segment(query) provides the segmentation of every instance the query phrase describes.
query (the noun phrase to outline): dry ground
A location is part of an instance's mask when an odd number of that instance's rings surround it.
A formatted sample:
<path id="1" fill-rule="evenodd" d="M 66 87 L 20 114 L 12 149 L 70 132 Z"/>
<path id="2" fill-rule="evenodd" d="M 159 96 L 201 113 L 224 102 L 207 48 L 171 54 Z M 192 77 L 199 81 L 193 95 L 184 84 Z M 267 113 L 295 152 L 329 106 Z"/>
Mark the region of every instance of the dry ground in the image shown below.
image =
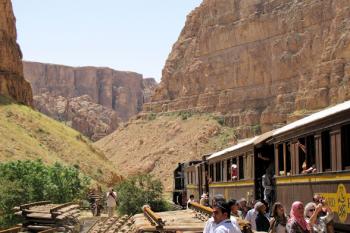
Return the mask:
<path id="1" fill-rule="evenodd" d="M 128 175 L 138 173 L 150 173 L 161 179 L 165 187 L 165 191 L 171 191 L 173 179 L 172 174 L 178 163 L 196 159 L 201 159 L 201 155 L 211 152 L 216 151 L 234 143 L 235 138 L 234 129 L 223 127 L 219 124 L 219 120 L 209 114 L 194 115 L 187 113 L 173 113 L 164 115 L 149 115 L 140 119 L 135 119 L 118 129 L 113 133 L 95 143 L 98 148 L 103 151 L 108 158 L 118 169 L 118 173 L 122 175 Z"/>

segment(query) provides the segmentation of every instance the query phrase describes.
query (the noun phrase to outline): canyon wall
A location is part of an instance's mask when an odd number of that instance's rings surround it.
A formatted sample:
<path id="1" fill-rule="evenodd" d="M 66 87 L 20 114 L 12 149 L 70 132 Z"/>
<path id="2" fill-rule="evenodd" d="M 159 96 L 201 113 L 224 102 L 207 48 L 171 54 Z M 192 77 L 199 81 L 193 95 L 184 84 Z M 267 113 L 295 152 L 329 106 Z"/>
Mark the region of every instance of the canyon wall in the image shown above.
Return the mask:
<path id="1" fill-rule="evenodd" d="M 66 122 L 70 126 L 79 131 L 93 140 L 97 140 L 114 131 L 122 121 L 126 121 L 141 111 L 145 96 L 145 92 L 150 96 L 154 87 L 151 83 L 145 89 L 144 82 L 151 82 L 153 81 L 143 80 L 142 75 L 134 72 L 127 72 L 117 71 L 109 68 L 87 67 L 72 67 L 60 65 L 46 64 L 35 62 L 28 62 L 23 62 L 25 78 L 31 83 L 34 95 L 34 105 L 38 110 L 55 119 Z"/>
<path id="2" fill-rule="evenodd" d="M 239 128 L 242 137 L 251 136 L 254 131 L 264 132 L 310 112 L 350 99 L 350 9 L 348 0 L 327 1 L 323 0 L 204 0 L 187 18 L 186 23 L 167 60 L 162 73 L 162 79 L 150 103 L 144 105 L 144 112 L 194 111 L 205 112 L 217 112 L 223 115 L 226 124 Z"/>
<path id="3" fill-rule="evenodd" d="M 16 21 L 13 12 L 12 5 L 10 0 L 0 0 L 0 94 L 11 97 L 17 101 L 28 105 L 32 105 L 32 94 L 30 84 L 26 82 L 23 76 L 22 55 L 20 48 L 16 41 L 17 39 L 17 35 L 15 21 Z"/>

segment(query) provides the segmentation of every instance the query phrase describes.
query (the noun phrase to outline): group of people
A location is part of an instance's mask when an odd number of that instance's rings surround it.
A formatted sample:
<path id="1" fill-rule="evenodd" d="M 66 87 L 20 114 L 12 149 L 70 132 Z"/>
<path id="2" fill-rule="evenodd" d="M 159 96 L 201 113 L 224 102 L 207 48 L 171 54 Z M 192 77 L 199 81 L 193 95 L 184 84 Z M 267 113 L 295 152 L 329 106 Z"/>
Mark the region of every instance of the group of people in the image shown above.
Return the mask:
<path id="1" fill-rule="evenodd" d="M 238 222 L 244 220 L 250 224 L 252 230 L 257 231 L 273 233 L 334 233 L 333 220 L 334 214 L 323 198 L 319 195 L 315 194 L 313 200 L 305 205 L 299 201 L 295 201 L 291 206 L 289 215 L 285 212 L 285 208 L 282 203 L 278 202 L 274 203 L 271 209 L 266 201 L 262 200 L 250 204 L 243 198 L 239 200 L 232 199 L 227 202 L 222 195 L 218 195 L 213 198 L 212 209 L 213 207 L 213 215 L 207 222 L 203 232 L 206 233 L 237 233 L 241 232 L 239 227 Z M 195 201 L 193 195 L 191 201 Z"/>

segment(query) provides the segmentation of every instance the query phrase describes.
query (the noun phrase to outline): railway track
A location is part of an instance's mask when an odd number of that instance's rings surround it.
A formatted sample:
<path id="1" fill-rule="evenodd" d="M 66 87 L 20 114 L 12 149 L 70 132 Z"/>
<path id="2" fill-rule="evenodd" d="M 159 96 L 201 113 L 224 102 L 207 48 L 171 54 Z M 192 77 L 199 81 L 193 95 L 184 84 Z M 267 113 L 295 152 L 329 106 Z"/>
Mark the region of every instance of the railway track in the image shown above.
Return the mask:
<path id="1" fill-rule="evenodd" d="M 125 215 L 121 217 L 118 216 L 106 218 L 102 218 L 93 225 L 87 232 L 88 233 L 112 233 L 131 232 L 129 231 L 131 224 L 132 226 L 132 222 L 130 217 L 126 215 Z"/>

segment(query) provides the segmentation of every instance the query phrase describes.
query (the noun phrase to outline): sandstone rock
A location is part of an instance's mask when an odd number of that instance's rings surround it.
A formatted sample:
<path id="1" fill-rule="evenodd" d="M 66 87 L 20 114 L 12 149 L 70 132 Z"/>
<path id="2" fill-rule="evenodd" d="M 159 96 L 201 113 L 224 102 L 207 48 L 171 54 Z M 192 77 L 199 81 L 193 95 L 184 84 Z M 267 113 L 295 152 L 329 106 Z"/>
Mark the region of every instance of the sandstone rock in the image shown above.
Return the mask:
<path id="1" fill-rule="evenodd" d="M 87 67 L 73 67 L 32 62 L 23 61 L 25 78 L 31 83 L 34 95 L 39 95 L 43 93 L 50 93 L 51 96 L 76 97 L 86 95 L 90 96 L 93 103 L 99 104 L 111 109 L 115 110 L 120 118 L 125 121 L 136 114 L 142 109 L 143 99 L 143 88 L 142 75 L 132 72 L 127 72 L 117 71 L 109 68 Z"/>
<path id="2" fill-rule="evenodd" d="M 157 84 L 153 78 L 142 79 L 142 75 L 132 72 L 123 72 L 114 70 L 107 68 L 85 67 L 73 67 L 58 65 L 45 64 L 34 62 L 24 62 L 24 71 L 26 79 L 32 84 L 35 102 L 34 103 L 35 107 L 40 111 L 53 118 L 65 122 L 75 129 L 81 132 L 93 140 L 97 140 L 115 130 L 120 122 L 129 120 L 133 116 L 140 112 L 144 100 L 148 100 L 153 90 Z"/>
<path id="3" fill-rule="evenodd" d="M 158 85 L 155 79 L 153 78 L 147 78 L 143 79 L 144 94 L 144 98 L 143 102 L 146 103 L 150 102 L 151 98 L 152 94 L 153 96 L 154 91 Z"/>
<path id="4" fill-rule="evenodd" d="M 29 105 L 32 105 L 32 94 L 30 84 L 24 80 L 23 76 L 22 55 L 20 48 L 16 41 L 17 37 L 16 29 L 15 24 L 15 18 L 13 14 L 12 5 L 10 0 L 0 0 L 0 94 L 3 95 L 9 96 L 18 101 L 19 102 Z"/>
<path id="5" fill-rule="evenodd" d="M 84 95 L 79 97 L 68 98 L 61 96 L 53 96 L 49 93 L 44 93 L 40 95 L 34 96 L 34 104 L 39 111 L 57 120 L 65 122 L 68 125 L 77 130 L 94 141 L 98 140 L 114 131 L 118 127 L 118 123 L 121 121 L 118 117 L 116 112 L 111 109 L 104 107 L 101 105 L 94 103 L 88 95 Z"/>
<path id="6" fill-rule="evenodd" d="M 304 112 L 313 111 L 350 99 L 350 84 L 349 80 L 350 60 L 350 9 L 347 0 L 331 1 L 312 0 L 306 1 L 275 0 L 271 1 L 253 0 L 204 0 L 202 4 L 189 15 L 177 42 L 175 43 L 163 69 L 161 82 L 152 97 L 152 101 L 144 105 L 144 112 L 188 111 L 211 112 L 218 112 L 225 116 L 225 123 L 235 127 L 241 127 L 240 134 L 244 137 L 254 133 L 254 128 L 259 128 L 263 132 L 277 127 L 293 119 L 295 112 Z"/>

